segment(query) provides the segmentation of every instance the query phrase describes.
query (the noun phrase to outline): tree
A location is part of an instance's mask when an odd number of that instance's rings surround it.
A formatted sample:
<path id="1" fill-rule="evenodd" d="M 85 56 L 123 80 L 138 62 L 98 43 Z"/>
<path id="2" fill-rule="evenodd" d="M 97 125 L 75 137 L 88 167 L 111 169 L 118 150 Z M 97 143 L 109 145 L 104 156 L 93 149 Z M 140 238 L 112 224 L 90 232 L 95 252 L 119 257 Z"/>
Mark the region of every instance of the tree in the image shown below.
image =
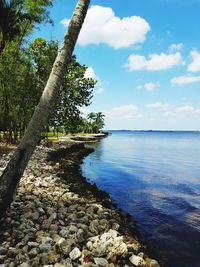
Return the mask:
<path id="1" fill-rule="evenodd" d="M 0 0 L 0 55 L 8 43 L 19 37 L 19 45 L 21 45 L 22 40 L 27 32 L 31 32 L 30 31 L 35 23 L 39 23 L 43 21 L 53 22 L 49 18 L 46 8 L 52 4 L 52 0 L 42 0 L 38 1 L 32 0 L 9 0 L 11 1 L 4 0 Z"/>
<path id="2" fill-rule="evenodd" d="M 29 124 L 25 134 L 21 141 L 12 158 L 9 162 L 0 179 L 0 211 L 1 217 L 11 202 L 13 197 L 14 192 L 17 186 L 31 156 L 36 146 L 40 139 L 40 135 L 46 124 L 50 113 L 53 106 L 62 87 L 62 82 L 64 75 L 65 68 L 67 67 L 70 62 L 73 51 L 80 31 L 86 15 L 90 0 L 78 0 L 78 2 L 69 25 L 68 30 L 65 36 L 61 47 L 59 50 L 50 75 L 42 95 Z"/>
<path id="3" fill-rule="evenodd" d="M 98 133 L 104 126 L 104 119 L 105 115 L 101 112 L 97 112 L 97 113 L 92 112 L 87 115 L 87 120 L 84 121 L 83 127 L 86 132 L 91 133 Z"/>

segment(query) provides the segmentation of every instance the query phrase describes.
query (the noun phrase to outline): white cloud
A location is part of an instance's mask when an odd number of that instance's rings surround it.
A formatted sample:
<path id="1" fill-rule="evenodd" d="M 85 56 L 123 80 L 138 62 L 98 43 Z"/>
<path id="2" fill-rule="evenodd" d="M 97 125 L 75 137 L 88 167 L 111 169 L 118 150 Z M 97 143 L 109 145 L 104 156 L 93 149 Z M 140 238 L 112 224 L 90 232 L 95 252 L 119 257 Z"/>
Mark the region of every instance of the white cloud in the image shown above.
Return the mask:
<path id="1" fill-rule="evenodd" d="M 100 79 L 96 74 L 93 68 L 92 67 L 88 67 L 85 72 L 85 73 L 84 77 L 87 78 L 91 78 L 95 80 L 97 80 L 97 82 L 94 88 L 94 93 L 99 94 L 103 93 L 104 91 L 104 87 L 103 89 L 102 83 Z"/>
<path id="2" fill-rule="evenodd" d="M 116 118 L 118 119 L 121 118 L 127 119 L 136 118 L 140 117 L 141 115 L 138 110 L 138 109 L 135 105 L 131 104 L 126 104 L 128 105 L 124 105 L 116 107 L 115 107 L 108 111 L 106 111 L 106 115 L 109 117 Z"/>
<path id="3" fill-rule="evenodd" d="M 186 105 L 185 106 L 181 106 L 181 107 L 175 109 L 175 112 L 189 112 L 194 111 L 194 108 L 192 106 Z"/>
<path id="4" fill-rule="evenodd" d="M 163 53 L 159 54 L 150 54 L 148 59 L 145 57 L 137 54 L 133 54 L 129 56 L 127 65 L 125 63 L 125 68 L 129 71 L 147 70 L 150 71 L 157 71 L 170 69 L 176 66 L 183 65 L 184 63 L 183 59 L 179 51 L 178 53 L 171 54 L 167 54 Z"/>
<path id="5" fill-rule="evenodd" d="M 200 76 L 195 76 L 185 75 L 183 76 L 175 77 L 171 79 L 171 84 L 174 85 L 184 85 L 194 83 L 200 82 Z"/>
<path id="6" fill-rule="evenodd" d="M 183 47 L 183 43 L 178 43 L 170 45 L 169 49 L 170 53 L 173 53 L 177 51 L 181 51 Z"/>
<path id="7" fill-rule="evenodd" d="M 170 105 L 166 103 L 156 102 L 155 103 L 147 104 L 146 107 L 149 108 L 157 109 L 161 110 L 165 110 L 169 108 L 170 106 Z"/>
<path id="8" fill-rule="evenodd" d="M 192 58 L 192 63 L 188 65 L 188 71 L 195 72 L 196 72 L 200 71 L 200 53 L 196 50 L 192 50 L 190 53 L 190 54 Z"/>
<path id="9" fill-rule="evenodd" d="M 152 82 L 148 82 L 143 85 L 140 85 L 136 88 L 139 89 L 143 89 L 149 92 L 151 92 L 155 90 L 159 85 L 159 82 L 154 83 Z"/>
<path id="10" fill-rule="evenodd" d="M 129 47 L 129 46 L 144 42 L 146 38 L 146 34 L 150 31 L 150 27 L 147 21 L 139 16 L 135 16 L 120 18 L 116 16 L 113 10 L 109 7 L 105 7 L 97 5 L 93 5 L 87 12 L 86 18 L 81 31 L 77 42 L 81 45 L 95 44 L 97 45 L 103 43 L 115 48 L 116 49 Z M 63 20 L 61 23 L 67 27 L 69 23 L 68 20 Z"/>
<path id="11" fill-rule="evenodd" d="M 66 18 L 62 20 L 60 21 L 62 22 L 60 22 L 63 26 L 67 28 L 69 26 L 70 20 L 71 19 L 66 19 Z"/>
<path id="12" fill-rule="evenodd" d="M 169 117 L 173 117 L 178 119 L 182 118 L 183 119 L 186 117 L 190 116 L 192 118 L 191 116 L 198 115 L 200 112 L 200 110 L 198 109 L 196 109 L 190 105 L 183 105 L 185 106 L 175 107 L 171 110 L 164 113 L 164 116 Z"/>
<path id="13" fill-rule="evenodd" d="M 85 72 L 85 73 L 84 77 L 87 78 L 89 78 L 96 79 L 96 75 L 93 68 L 92 67 L 88 67 Z"/>

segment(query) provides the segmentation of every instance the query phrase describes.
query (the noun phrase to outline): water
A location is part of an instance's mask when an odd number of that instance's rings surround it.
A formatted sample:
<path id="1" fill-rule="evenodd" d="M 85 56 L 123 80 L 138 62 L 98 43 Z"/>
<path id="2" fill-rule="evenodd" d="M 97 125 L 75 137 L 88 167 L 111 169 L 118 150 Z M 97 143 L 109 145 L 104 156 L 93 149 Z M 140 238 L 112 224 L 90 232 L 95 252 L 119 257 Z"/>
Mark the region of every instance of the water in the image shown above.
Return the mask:
<path id="1" fill-rule="evenodd" d="M 196 132 L 137 132 L 115 131 L 112 135 L 95 145 L 95 152 L 89 155 L 84 161 L 82 167 L 82 171 L 89 181 L 96 183 L 98 187 L 107 191 L 120 208 L 131 214 L 137 222 L 139 229 L 146 240 L 156 247 L 158 255 L 166 261 L 166 266 L 175 267 L 200 267 L 200 154 L 200 133 Z"/>

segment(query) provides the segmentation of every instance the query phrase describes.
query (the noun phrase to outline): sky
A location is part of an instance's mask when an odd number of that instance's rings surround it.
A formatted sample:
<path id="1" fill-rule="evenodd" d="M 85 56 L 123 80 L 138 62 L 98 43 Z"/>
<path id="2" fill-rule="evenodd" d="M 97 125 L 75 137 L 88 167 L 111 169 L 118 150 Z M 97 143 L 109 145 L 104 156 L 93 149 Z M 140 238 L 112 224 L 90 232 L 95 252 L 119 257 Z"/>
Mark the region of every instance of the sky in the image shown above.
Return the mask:
<path id="1" fill-rule="evenodd" d="M 200 130 L 200 32 L 199 28 L 200 22 L 200 0 L 97 0 L 92 0 L 74 52 L 79 62 L 88 66 L 85 76 L 99 80 L 93 92 L 92 105 L 81 109 L 84 114 L 102 111 L 105 115 L 105 129 L 152 130 Z M 54 22 L 54 26 L 45 24 L 35 31 L 32 38 L 41 37 L 48 39 L 56 39 L 61 43 L 77 0 L 55 0 L 54 6 L 50 10 L 50 15 Z"/>

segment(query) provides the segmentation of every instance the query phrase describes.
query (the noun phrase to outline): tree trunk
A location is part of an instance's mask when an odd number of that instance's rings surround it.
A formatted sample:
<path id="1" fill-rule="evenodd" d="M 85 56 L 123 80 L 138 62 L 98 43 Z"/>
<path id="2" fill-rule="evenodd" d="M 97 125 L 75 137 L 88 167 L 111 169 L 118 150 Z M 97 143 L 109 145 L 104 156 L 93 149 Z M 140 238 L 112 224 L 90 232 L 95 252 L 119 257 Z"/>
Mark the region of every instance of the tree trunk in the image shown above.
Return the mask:
<path id="1" fill-rule="evenodd" d="M 50 113 L 53 106 L 60 91 L 64 74 L 69 63 L 80 31 L 86 15 L 90 0 L 78 0 L 78 2 L 74 12 L 66 34 L 63 41 L 62 46 L 59 50 L 50 75 L 48 81 L 30 122 L 24 136 L 15 152 L 13 157 L 8 164 L 1 177 L 0 178 L 0 218 L 2 216 L 12 201 L 14 193 L 22 175 L 34 150 L 40 139 L 40 135 L 46 124 Z"/>

